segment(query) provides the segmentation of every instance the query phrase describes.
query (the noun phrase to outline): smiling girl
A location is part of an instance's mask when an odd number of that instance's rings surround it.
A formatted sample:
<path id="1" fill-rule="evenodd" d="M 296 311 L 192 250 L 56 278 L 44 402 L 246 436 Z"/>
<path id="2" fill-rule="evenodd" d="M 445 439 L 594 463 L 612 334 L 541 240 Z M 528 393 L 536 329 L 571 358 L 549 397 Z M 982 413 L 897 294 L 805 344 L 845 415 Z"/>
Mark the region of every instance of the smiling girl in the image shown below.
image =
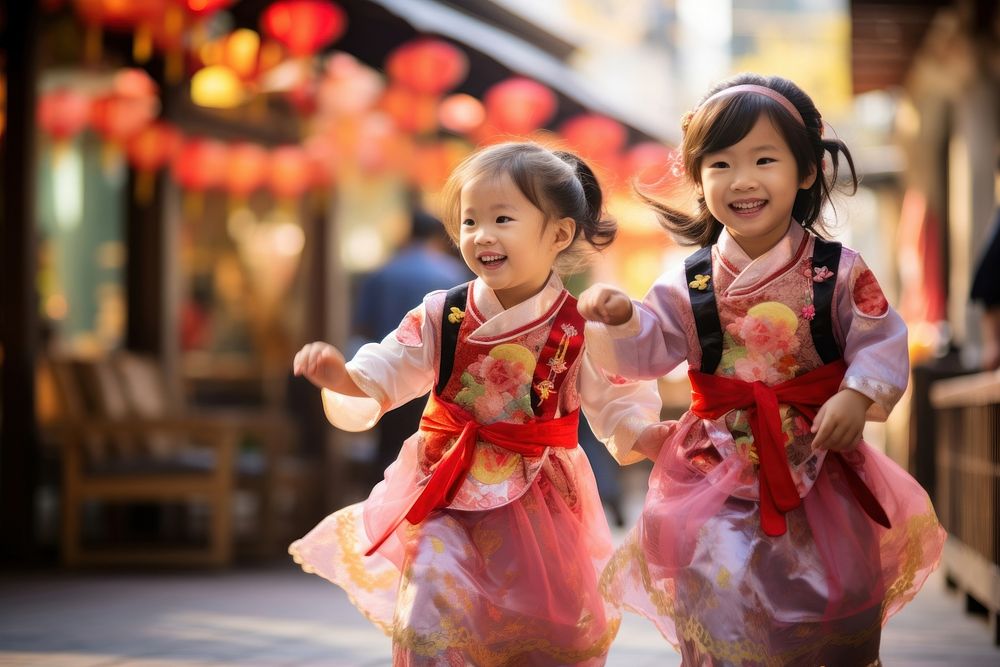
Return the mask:
<path id="1" fill-rule="evenodd" d="M 860 440 L 865 419 L 884 419 L 906 387 L 908 372 L 906 327 L 884 297 L 874 276 L 857 253 L 815 233 L 843 154 L 857 185 L 850 153 L 842 142 L 823 138 L 822 118 L 810 98 L 792 82 L 746 73 L 716 86 L 683 121 L 683 169 L 698 198 L 694 215 L 650 199 L 667 229 L 700 248 L 682 266 L 659 277 L 643 301 L 633 303 L 619 290 L 598 284 L 580 296 L 579 308 L 585 318 L 604 324 L 588 325 L 589 353 L 610 372 L 634 379 L 655 378 L 688 361 L 693 406 L 679 421 L 665 424 L 641 519 L 605 572 L 601 585 L 609 600 L 648 616 L 691 666 L 821 665 L 860 666 L 878 664 L 880 631 L 887 619 L 913 597 L 939 559 L 944 535 L 925 491 L 893 461 Z"/>
<path id="2" fill-rule="evenodd" d="M 306 345 L 294 358 L 294 371 L 321 387 L 328 417 L 334 425 L 351 431 L 370 427 L 386 411 L 433 389 L 419 427 L 366 501 L 335 512 L 289 550 L 302 567 L 343 587 L 367 618 L 392 637 L 394 665 L 602 665 L 620 620 L 616 607 L 606 606 L 597 589 L 597 575 L 612 552 L 609 532 L 590 467 L 575 438 L 581 404 L 594 431 L 622 461 L 629 461 L 640 429 L 658 419 L 660 402 L 654 383 L 612 383 L 582 354 L 584 321 L 558 276 L 613 240 L 616 224 L 602 217 L 602 194 L 591 169 L 575 156 L 526 142 L 484 148 L 459 165 L 446 186 L 444 224 L 477 278 L 470 283 L 427 295 L 381 343 L 364 346 L 350 362 L 326 342 Z"/>

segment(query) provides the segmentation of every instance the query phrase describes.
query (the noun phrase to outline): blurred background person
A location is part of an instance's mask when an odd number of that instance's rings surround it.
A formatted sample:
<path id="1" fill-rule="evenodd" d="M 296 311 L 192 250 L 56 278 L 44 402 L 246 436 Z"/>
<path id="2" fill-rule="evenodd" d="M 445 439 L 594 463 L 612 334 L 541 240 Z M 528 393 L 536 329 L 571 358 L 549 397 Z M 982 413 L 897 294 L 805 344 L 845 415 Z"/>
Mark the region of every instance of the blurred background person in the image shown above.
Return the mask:
<path id="1" fill-rule="evenodd" d="M 409 239 L 387 263 L 367 276 L 362 282 L 357 296 L 354 323 L 355 333 L 366 341 L 379 341 L 396 329 L 406 313 L 421 303 L 424 295 L 436 290 L 449 288 L 473 278 L 464 263 L 451 252 L 452 244 L 440 220 L 414 205 L 410 218 L 411 230 Z M 403 441 L 417 429 L 426 400 L 424 395 L 385 414 L 376 427 L 376 451 L 370 470 L 372 485 L 381 480 L 384 469 L 394 460 Z"/>

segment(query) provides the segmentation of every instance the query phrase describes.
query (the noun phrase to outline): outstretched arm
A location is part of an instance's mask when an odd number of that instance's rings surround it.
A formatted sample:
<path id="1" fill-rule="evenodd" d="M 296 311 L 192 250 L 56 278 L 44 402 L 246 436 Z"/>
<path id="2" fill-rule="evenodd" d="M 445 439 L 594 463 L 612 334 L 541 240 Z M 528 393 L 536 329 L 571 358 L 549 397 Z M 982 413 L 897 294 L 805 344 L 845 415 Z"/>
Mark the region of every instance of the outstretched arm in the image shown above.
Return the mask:
<path id="1" fill-rule="evenodd" d="M 305 345 L 295 356 L 293 360 L 293 375 L 305 377 L 317 387 L 348 396 L 362 397 L 367 396 L 356 384 L 347 372 L 345 360 L 342 354 L 336 347 L 324 342 L 314 342 Z"/>

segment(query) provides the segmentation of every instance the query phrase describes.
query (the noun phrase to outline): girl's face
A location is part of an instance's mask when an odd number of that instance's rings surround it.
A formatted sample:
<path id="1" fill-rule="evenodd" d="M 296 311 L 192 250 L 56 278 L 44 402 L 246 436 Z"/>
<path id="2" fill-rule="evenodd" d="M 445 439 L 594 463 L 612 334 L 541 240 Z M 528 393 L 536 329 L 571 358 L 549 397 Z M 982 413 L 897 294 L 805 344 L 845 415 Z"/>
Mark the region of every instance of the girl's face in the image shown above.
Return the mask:
<path id="1" fill-rule="evenodd" d="M 528 200 L 508 176 L 483 175 L 472 179 L 463 186 L 460 195 L 460 224 L 459 247 L 464 260 L 473 272 L 491 288 L 504 308 L 509 308 L 537 294 L 545 286 L 557 255 L 572 242 L 574 223 L 570 217 L 546 222 L 546 215 Z"/>
<path id="2" fill-rule="evenodd" d="M 761 114 L 750 132 L 735 144 L 704 156 L 700 168 L 701 183 L 697 188 L 700 195 L 704 196 L 708 210 L 722 224 L 750 257 L 755 258 L 765 253 L 783 237 L 789 226 L 795 197 L 799 189 L 811 186 L 816 176 L 815 171 L 800 180 L 795 158 L 782 135 L 766 114 Z"/>

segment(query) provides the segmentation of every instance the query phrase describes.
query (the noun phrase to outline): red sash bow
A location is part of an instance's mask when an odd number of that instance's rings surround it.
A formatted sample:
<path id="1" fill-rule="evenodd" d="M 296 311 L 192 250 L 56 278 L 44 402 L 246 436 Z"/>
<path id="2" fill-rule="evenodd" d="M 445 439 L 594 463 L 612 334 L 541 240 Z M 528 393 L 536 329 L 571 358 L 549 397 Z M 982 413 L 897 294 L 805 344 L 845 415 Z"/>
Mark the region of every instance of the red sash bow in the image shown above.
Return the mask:
<path id="1" fill-rule="evenodd" d="M 770 536 L 780 536 L 787 530 L 784 514 L 802 504 L 789 469 L 784 447 L 784 438 L 778 404 L 785 404 L 795 408 L 811 423 L 822 404 L 838 391 L 846 370 L 843 359 L 824 365 L 805 374 L 774 386 L 769 386 L 760 381 L 751 383 L 732 378 L 703 373 L 695 370 L 688 371 L 692 386 L 692 411 L 697 417 L 715 419 L 735 409 L 746 409 L 749 423 L 758 450 L 761 518 L 762 529 Z M 890 524 L 886 513 L 870 490 L 854 469 L 839 452 L 831 451 L 828 457 L 839 465 L 852 492 L 868 515 L 876 522 L 888 528 Z"/>
<path id="2" fill-rule="evenodd" d="M 470 413 L 456 405 L 440 400 L 432 393 L 420 423 L 420 431 L 458 437 L 458 441 L 441 459 L 428 478 L 424 487 L 408 511 L 391 525 L 369 548 L 365 555 L 373 554 L 404 519 L 418 525 L 433 510 L 448 506 L 454 498 L 472 467 L 477 441 L 482 440 L 524 456 L 534 457 L 541 456 L 547 447 L 574 448 L 577 444 L 579 410 L 558 418 L 539 420 L 521 424 L 499 422 L 487 425 L 479 424 Z"/>

